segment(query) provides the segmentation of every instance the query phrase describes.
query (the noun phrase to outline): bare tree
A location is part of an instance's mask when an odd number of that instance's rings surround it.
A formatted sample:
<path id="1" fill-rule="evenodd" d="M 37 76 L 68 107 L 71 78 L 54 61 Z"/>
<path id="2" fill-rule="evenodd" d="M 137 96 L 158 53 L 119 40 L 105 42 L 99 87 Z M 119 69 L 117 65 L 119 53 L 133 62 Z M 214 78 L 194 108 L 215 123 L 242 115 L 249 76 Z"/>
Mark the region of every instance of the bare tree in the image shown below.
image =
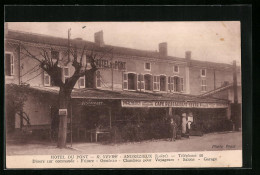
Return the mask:
<path id="1" fill-rule="evenodd" d="M 103 54 L 98 53 L 93 51 L 86 51 L 86 44 L 81 50 L 76 46 L 72 47 L 68 47 L 67 53 L 67 58 L 60 59 L 54 59 L 50 53 L 46 48 L 40 48 L 40 54 L 37 56 L 31 52 L 24 46 L 25 45 L 21 46 L 22 52 L 26 56 L 35 60 L 41 64 L 39 66 L 50 76 L 53 83 L 60 88 L 59 93 L 59 109 L 67 109 L 71 98 L 71 94 L 73 89 L 79 78 L 85 75 L 89 74 L 93 74 L 97 69 L 96 60 L 104 57 L 105 53 L 110 53 L 107 51 L 102 52 Z M 63 115 L 65 116 L 60 116 L 59 125 L 58 141 L 57 145 L 60 149 L 66 147 L 67 125 L 67 115 Z M 60 64 L 67 64 L 72 61 L 72 65 L 75 70 L 71 77 L 67 78 L 64 82 L 61 76 L 61 68 Z M 86 59 L 87 64 L 83 64 L 83 59 Z M 54 50 L 52 47 L 50 50 Z"/>

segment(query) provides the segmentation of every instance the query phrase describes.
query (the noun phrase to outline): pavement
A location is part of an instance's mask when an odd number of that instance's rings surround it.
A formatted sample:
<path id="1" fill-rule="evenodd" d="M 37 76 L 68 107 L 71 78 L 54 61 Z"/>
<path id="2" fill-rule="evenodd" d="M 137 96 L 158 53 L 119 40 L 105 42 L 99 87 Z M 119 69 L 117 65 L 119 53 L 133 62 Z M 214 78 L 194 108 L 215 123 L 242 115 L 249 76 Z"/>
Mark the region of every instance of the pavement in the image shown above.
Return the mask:
<path id="1" fill-rule="evenodd" d="M 62 149 L 57 148 L 55 143 L 6 143 L 6 155 L 41 155 L 74 154 L 107 154 L 130 153 L 142 153 L 165 152 L 179 152 L 202 151 L 210 151 L 233 150 L 242 150 L 242 132 L 223 132 L 221 133 L 214 133 L 206 134 L 202 136 L 190 136 L 190 138 L 182 138 L 181 140 L 171 141 L 168 139 L 153 140 L 138 142 L 131 142 L 114 144 L 114 143 L 107 144 L 101 143 L 73 143 L 72 148 L 68 143 L 68 148 Z"/>

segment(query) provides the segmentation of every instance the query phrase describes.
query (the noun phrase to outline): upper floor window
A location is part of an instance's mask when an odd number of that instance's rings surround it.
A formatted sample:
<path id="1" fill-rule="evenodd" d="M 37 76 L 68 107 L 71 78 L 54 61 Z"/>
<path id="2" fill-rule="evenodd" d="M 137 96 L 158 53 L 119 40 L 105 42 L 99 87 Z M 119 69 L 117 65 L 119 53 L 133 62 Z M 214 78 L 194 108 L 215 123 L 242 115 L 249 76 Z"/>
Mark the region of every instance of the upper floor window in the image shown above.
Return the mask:
<path id="1" fill-rule="evenodd" d="M 6 76 L 10 76 L 14 75 L 14 58 L 12 53 L 5 53 L 5 74 Z"/>
<path id="2" fill-rule="evenodd" d="M 81 77 L 80 77 L 78 81 L 79 87 L 80 88 L 85 88 L 85 76 Z"/>
<path id="3" fill-rule="evenodd" d="M 166 91 L 166 76 L 162 75 L 160 77 L 160 91 Z"/>
<path id="4" fill-rule="evenodd" d="M 47 74 L 44 70 L 44 86 L 51 86 L 51 78 L 48 74 L 48 72 Z"/>
<path id="5" fill-rule="evenodd" d="M 55 60 L 60 60 L 60 53 L 57 51 L 52 50 L 51 53 L 51 58 Z"/>
<path id="6" fill-rule="evenodd" d="M 183 92 L 184 90 L 184 79 L 182 78 L 180 78 L 180 91 Z"/>
<path id="7" fill-rule="evenodd" d="M 147 74 L 145 75 L 144 76 L 145 90 L 151 91 L 152 89 L 152 75 Z"/>
<path id="8" fill-rule="evenodd" d="M 63 69 L 64 81 L 65 83 L 66 81 L 66 79 L 68 79 L 70 75 L 69 70 L 69 68 L 68 67 L 64 67 Z"/>
<path id="9" fill-rule="evenodd" d="M 125 73 L 124 71 L 123 76 L 123 89 L 126 90 L 137 90 L 137 75 L 134 73 Z"/>
<path id="10" fill-rule="evenodd" d="M 147 62 L 145 64 L 145 70 L 150 71 L 151 71 L 151 63 Z"/>
<path id="11" fill-rule="evenodd" d="M 175 65 L 174 67 L 173 65 L 173 72 L 175 73 L 179 73 L 179 66 Z"/>
<path id="12" fill-rule="evenodd" d="M 201 82 L 201 91 L 207 91 L 207 84 L 205 79 L 202 79 Z"/>
<path id="13" fill-rule="evenodd" d="M 206 69 L 201 69 L 201 77 L 206 77 Z"/>

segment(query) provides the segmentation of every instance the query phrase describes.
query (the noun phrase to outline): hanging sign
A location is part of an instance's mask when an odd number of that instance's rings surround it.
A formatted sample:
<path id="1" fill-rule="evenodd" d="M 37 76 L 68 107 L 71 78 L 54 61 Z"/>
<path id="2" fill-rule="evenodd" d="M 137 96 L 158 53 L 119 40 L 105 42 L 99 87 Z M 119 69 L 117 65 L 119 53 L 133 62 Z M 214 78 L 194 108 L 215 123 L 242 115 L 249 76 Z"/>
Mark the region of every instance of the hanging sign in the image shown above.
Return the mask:
<path id="1" fill-rule="evenodd" d="M 157 107 L 162 108 L 167 107 L 186 108 L 227 108 L 229 104 L 225 103 L 215 103 L 197 102 L 189 102 L 171 101 L 147 101 L 129 100 L 121 100 L 121 106 L 124 107 Z"/>
<path id="2" fill-rule="evenodd" d="M 59 109 L 59 115 L 67 115 L 67 109 Z"/>

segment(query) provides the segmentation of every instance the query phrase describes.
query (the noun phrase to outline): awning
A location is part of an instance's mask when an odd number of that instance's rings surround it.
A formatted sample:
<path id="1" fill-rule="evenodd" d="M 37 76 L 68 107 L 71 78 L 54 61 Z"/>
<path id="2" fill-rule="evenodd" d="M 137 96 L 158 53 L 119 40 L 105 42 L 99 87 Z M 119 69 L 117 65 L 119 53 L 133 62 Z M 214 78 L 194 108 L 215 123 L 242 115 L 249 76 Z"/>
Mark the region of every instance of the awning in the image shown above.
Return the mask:
<path id="1" fill-rule="evenodd" d="M 157 107 L 163 108 L 167 107 L 186 108 L 228 108 L 228 101 L 224 99 L 218 99 L 207 97 L 203 97 L 192 95 L 176 93 L 155 93 L 132 91 L 114 91 L 95 89 L 74 89 L 71 96 L 73 100 L 80 101 L 83 106 L 100 106 L 104 105 L 108 103 L 108 101 L 115 100 L 120 102 L 122 107 Z M 42 92 L 49 92 L 57 95 L 60 89 L 56 87 L 28 87 Z"/>

